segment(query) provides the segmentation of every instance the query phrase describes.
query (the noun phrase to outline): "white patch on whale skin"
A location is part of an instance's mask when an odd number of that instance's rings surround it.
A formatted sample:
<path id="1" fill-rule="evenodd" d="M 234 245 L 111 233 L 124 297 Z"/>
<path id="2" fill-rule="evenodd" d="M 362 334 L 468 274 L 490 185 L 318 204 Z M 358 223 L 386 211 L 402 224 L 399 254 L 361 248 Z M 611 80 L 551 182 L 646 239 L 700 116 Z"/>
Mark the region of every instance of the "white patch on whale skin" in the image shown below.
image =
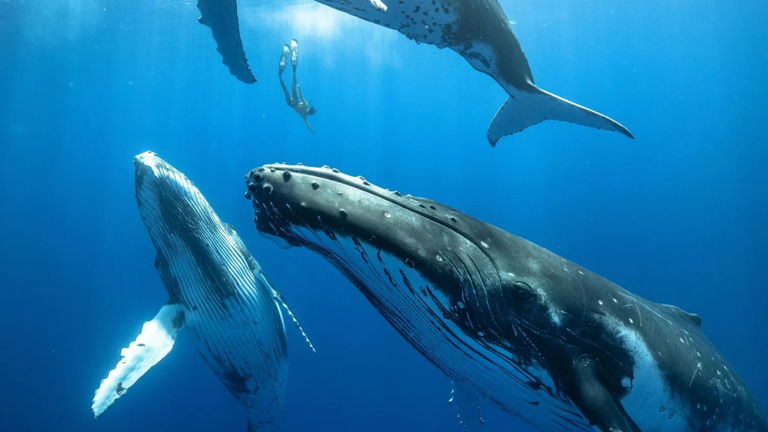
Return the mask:
<path id="1" fill-rule="evenodd" d="M 94 395 L 92 409 L 94 416 L 98 417 L 115 401 L 119 398 L 152 367 L 165 357 L 172 349 L 179 329 L 174 324 L 181 312 L 176 305 L 164 305 L 152 320 L 145 323 L 139 336 L 125 348 L 121 349 L 121 359 L 114 368 L 101 383 Z"/>
<path id="2" fill-rule="evenodd" d="M 656 363 L 647 345 L 638 332 L 618 320 L 612 319 L 607 319 L 608 325 L 616 331 L 617 335 L 624 343 L 634 360 L 634 378 L 631 390 L 621 401 L 625 410 L 642 431 L 684 432 L 689 431 L 688 425 L 686 420 L 688 413 L 683 404 L 672 396 Z"/>
<path id="3" fill-rule="evenodd" d="M 463 49 L 456 48 L 457 51 L 466 58 L 469 63 L 476 69 L 489 74 L 492 76 L 501 78 L 499 71 L 495 53 L 492 48 L 488 43 L 475 40 L 469 45 L 469 49 Z M 502 84 L 509 93 L 508 87 L 515 88 L 512 86 Z"/>
<path id="4" fill-rule="evenodd" d="M 386 12 L 388 8 L 387 5 L 380 0 L 369 0 L 372 6 L 373 6 L 377 9 L 383 12 Z"/>

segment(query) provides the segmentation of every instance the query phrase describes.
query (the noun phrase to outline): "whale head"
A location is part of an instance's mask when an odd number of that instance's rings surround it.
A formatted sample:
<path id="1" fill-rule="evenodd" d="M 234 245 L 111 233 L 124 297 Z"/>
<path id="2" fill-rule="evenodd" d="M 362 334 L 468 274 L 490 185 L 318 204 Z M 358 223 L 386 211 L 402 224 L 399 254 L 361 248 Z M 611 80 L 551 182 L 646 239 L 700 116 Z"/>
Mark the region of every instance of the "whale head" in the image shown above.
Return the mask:
<path id="1" fill-rule="evenodd" d="M 442 362 L 435 352 L 448 344 L 436 341 L 446 336 L 468 354 L 479 351 L 477 344 L 500 347 L 523 369 L 536 363 L 536 350 L 525 335 L 524 328 L 535 328 L 539 335 L 554 326 L 556 319 L 543 293 L 531 288 L 541 275 L 527 263 L 516 262 L 514 246 L 527 247 L 533 244 L 431 200 L 409 196 L 375 186 L 363 178 L 346 175 L 334 169 L 274 164 L 253 169 L 246 177 L 248 190 L 245 196 L 252 200 L 257 228 L 261 233 L 279 237 L 290 245 L 307 247 L 323 255 L 353 282 L 394 327 L 435 363 Z"/>

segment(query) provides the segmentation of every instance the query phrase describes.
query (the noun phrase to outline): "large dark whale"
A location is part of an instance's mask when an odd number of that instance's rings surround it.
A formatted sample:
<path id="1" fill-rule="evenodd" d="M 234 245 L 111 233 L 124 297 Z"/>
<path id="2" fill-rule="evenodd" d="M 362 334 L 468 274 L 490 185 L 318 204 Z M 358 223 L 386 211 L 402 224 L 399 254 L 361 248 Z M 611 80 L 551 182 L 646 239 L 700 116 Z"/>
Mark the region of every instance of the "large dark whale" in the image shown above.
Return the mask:
<path id="1" fill-rule="evenodd" d="M 185 326 L 192 331 L 198 350 L 206 362 L 228 389 L 249 410 L 248 431 L 270 428 L 285 397 L 287 366 L 285 330 L 280 306 L 285 306 L 281 296 L 272 286 L 235 231 L 220 220 L 205 198 L 186 176 L 150 151 L 135 157 L 136 197 L 141 217 L 157 251 L 156 266 L 170 298 L 151 321 L 145 323 L 139 336 L 122 351 L 120 361 L 101 383 L 94 396 L 92 408 L 94 415 L 99 416 L 144 374 L 171 351 L 178 333 Z"/>
<path id="2" fill-rule="evenodd" d="M 382 314 L 421 353 L 455 381 L 545 431 L 600 430 L 604 432 L 678 432 L 768 431 L 768 425 L 743 381 L 700 330 L 701 319 L 678 308 L 645 300 L 596 274 L 530 242 L 436 202 L 375 187 L 363 178 L 344 175 L 333 169 L 268 164 L 249 173 L 246 180 L 259 231 L 318 252 L 344 273 Z"/>
<path id="3" fill-rule="evenodd" d="M 546 120 L 558 120 L 621 133 L 631 138 L 632 134 L 622 125 L 609 117 L 574 103 L 539 88 L 535 83 L 527 59 L 507 17 L 497 0 L 337 0 L 315 0 L 321 3 L 376 24 L 396 30 L 415 41 L 453 50 L 465 58 L 476 70 L 488 74 L 500 84 L 510 96 L 495 115 L 488 129 L 487 138 L 493 146 L 504 136 L 516 133 Z M 249 73 L 238 30 L 236 0 L 199 0 L 198 5 L 203 14 L 201 21 L 212 28 L 218 47 L 231 71 L 242 80 Z"/>

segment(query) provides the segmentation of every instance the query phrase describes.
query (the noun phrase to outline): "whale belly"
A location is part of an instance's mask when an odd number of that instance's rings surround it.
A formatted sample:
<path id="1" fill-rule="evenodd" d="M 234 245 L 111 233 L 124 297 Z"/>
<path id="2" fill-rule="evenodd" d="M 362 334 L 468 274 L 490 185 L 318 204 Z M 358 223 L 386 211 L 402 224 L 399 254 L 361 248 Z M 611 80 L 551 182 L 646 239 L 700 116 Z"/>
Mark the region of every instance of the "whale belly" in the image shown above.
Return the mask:
<path id="1" fill-rule="evenodd" d="M 186 325 L 195 335 L 195 343 L 202 357 L 231 393 L 248 409 L 250 420 L 256 423 L 272 423 L 284 399 L 287 374 L 287 352 L 284 327 L 281 312 L 274 300 L 271 289 L 255 277 L 235 249 L 226 248 L 226 241 L 219 241 L 213 249 L 221 251 L 221 257 L 208 257 L 215 261 L 204 265 L 190 252 L 180 246 L 166 263 L 161 262 L 160 269 L 166 280 L 170 277 L 177 282 L 182 294 L 182 303 L 185 309 Z M 216 273 L 227 277 L 214 279 L 206 268 L 216 268 L 223 271 Z"/>

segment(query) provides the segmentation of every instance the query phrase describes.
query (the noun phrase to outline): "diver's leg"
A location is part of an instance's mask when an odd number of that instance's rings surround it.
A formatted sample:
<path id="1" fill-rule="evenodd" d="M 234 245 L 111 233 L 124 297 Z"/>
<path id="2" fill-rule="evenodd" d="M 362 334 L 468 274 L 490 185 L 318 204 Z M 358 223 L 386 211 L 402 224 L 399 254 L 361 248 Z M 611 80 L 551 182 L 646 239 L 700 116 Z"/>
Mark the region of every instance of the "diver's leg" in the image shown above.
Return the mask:
<path id="1" fill-rule="evenodd" d="M 300 91 L 297 82 L 296 69 L 294 65 L 293 69 L 292 80 L 292 87 L 291 94 L 293 99 L 297 104 L 300 100 L 298 96 L 298 95 Z"/>
<path id="2" fill-rule="evenodd" d="M 295 103 L 288 91 L 287 87 L 283 79 L 282 74 L 279 74 L 279 79 L 282 90 L 283 91 L 286 102 L 289 106 L 293 107 Z"/>

